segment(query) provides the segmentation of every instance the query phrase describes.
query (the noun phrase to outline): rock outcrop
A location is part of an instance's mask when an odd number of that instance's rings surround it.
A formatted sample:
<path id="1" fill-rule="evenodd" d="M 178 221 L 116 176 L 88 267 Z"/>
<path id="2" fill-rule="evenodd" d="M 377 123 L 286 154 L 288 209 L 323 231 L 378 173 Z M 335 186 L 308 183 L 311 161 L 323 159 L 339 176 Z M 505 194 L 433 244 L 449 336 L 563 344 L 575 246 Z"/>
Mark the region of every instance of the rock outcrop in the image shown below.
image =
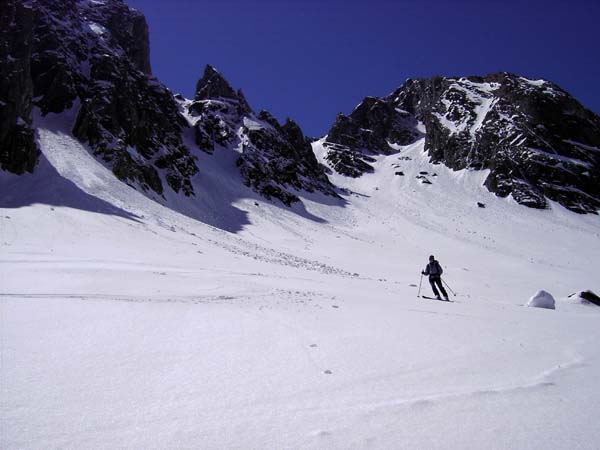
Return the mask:
<path id="1" fill-rule="evenodd" d="M 582 291 L 570 295 L 569 298 L 570 299 L 576 300 L 585 304 L 590 303 L 600 307 L 600 297 L 590 290 Z"/>

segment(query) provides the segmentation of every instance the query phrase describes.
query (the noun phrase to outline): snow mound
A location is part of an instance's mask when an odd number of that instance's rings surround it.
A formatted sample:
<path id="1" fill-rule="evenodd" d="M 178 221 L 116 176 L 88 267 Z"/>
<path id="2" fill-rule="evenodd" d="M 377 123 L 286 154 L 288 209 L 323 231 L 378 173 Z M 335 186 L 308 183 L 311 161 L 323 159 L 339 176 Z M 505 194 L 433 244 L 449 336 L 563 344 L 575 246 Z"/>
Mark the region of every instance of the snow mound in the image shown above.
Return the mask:
<path id="1" fill-rule="evenodd" d="M 526 306 L 531 307 L 550 309 L 555 309 L 555 300 L 553 296 L 549 293 L 543 290 L 539 290 L 535 295 L 530 298 L 526 305 Z"/>

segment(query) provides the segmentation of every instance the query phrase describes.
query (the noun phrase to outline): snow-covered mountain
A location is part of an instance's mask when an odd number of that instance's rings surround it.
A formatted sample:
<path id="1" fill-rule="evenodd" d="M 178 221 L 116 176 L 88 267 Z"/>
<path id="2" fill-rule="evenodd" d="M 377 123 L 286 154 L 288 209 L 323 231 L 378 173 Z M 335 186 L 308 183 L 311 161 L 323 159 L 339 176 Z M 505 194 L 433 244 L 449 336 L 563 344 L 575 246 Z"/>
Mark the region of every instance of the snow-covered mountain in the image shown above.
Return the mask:
<path id="1" fill-rule="evenodd" d="M 159 200 L 170 196 L 165 190 L 193 198 L 198 188 L 193 181 L 203 169 L 198 166 L 197 150 L 212 154 L 216 147 L 239 154 L 234 160 L 244 184 L 265 197 L 276 199 L 289 206 L 299 200 L 298 192 L 319 192 L 333 197 L 337 195 L 326 175 L 326 168 L 316 160 L 299 126 L 289 119 L 282 125 L 266 111 L 255 114 L 239 89 L 237 93 L 217 70 L 208 65 L 198 83 L 193 101 L 176 96 L 151 75 L 147 26 L 143 15 L 125 5 L 121 0 L 56 2 L 48 0 L 32 0 L 27 2 L 9 1 L 3 13 L 1 70 L 0 166 L 13 173 L 34 172 L 39 153 L 34 136 L 36 115 L 61 114 L 71 117 L 70 134 L 88 145 L 94 156 L 108 166 L 119 179 Z M 347 116 L 340 113 L 323 143 L 328 150 L 323 162 L 336 172 L 353 178 L 372 171 L 373 155 L 396 153 L 398 147 L 424 139 L 424 147 L 432 160 L 454 169 L 490 170 L 483 186 L 501 197 L 509 196 L 519 203 L 536 208 L 548 208 L 548 198 L 578 213 L 596 213 L 600 206 L 600 119 L 553 83 L 543 80 L 530 80 L 504 72 L 482 77 L 411 79 L 385 98 L 367 97 Z M 193 128 L 193 144 L 188 138 Z"/>
<path id="2" fill-rule="evenodd" d="M 268 198 L 277 198 L 287 205 L 299 200 L 292 190 L 321 191 L 329 195 L 336 195 L 322 168 L 317 162 L 299 127 L 291 119 L 281 126 L 267 111 L 255 115 L 239 90 L 237 94 L 215 69 L 208 67 L 198 83 L 196 96 L 192 103 L 176 97 L 151 74 L 147 26 L 143 15 L 127 6 L 120 0 L 86 1 L 10 0 L 2 14 L 2 40 L 8 44 L 1 47 L 0 62 L 2 111 L 0 118 L 0 168 L 15 173 L 34 172 L 39 152 L 34 141 L 35 115 L 63 114 L 72 118 L 70 134 L 89 146 L 94 156 L 108 166 L 119 179 L 157 198 L 164 198 L 165 190 L 190 196 L 195 194 L 192 178 L 200 172 L 194 150 L 184 144 L 187 128 L 194 126 L 198 148 L 212 153 L 216 145 L 241 153 L 236 162 L 246 184 Z"/>
<path id="3" fill-rule="evenodd" d="M 548 119 L 553 103 L 533 131 L 529 96 L 564 100 L 568 97 L 551 84 L 498 74 L 499 81 L 469 78 L 410 82 L 385 99 L 367 99 L 348 117 L 340 116 L 329 135 L 310 144 L 294 121 L 281 124 L 266 111 L 255 113 L 243 96 L 209 65 L 199 79 L 194 100 L 175 95 L 151 75 L 144 17 L 118 0 L 7 1 L 0 12 L 0 448 L 10 450 L 50 448 L 265 449 L 510 449 L 525 448 L 597 450 L 600 440 L 596 419 L 600 365 L 597 297 L 587 291 L 600 292 L 596 261 L 600 252 L 600 225 L 595 211 L 596 187 L 584 184 L 597 178 L 596 117 L 572 104 L 574 125 Z M 452 303 L 432 300 L 429 282 L 420 274 L 432 252 L 439 259 Z M 510 130 L 505 112 L 526 140 L 510 160 L 492 148 Z M 501 85 L 513 82 L 530 91 L 510 99 Z M 490 179 L 503 180 L 510 194 L 500 197 Z M 535 179 L 534 164 L 543 155 L 549 166 Z M 523 207 L 528 194 L 547 209 Z M 564 186 L 573 196 L 563 197 L 548 183 Z M 527 178 L 532 195 L 518 187 Z"/>
<path id="4" fill-rule="evenodd" d="M 600 117 L 585 108 L 571 96 L 553 83 L 543 80 L 531 80 L 508 73 L 498 73 L 482 77 L 451 78 L 437 77 L 426 79 L 407 80 L 400 88 L 384 98 L 367 97 L 347 116 L 340 113 L 327 136 L 326 145 L 329 149 L 326 158 L 338 173 L 356 177 L 372 170 L 370 163 L 373 154 L 387 154 L 395 152 L 396 146 L 410 144 L 424 137 L 424 147 L 433 163 L 441 163 L 453 169 L 490 169 L 484 184 L 489 190 L 502 197 L 510 195 L 519 203 L 536 208 L 547 208 L 549 198 L 578 213 L 596 213 L 600 207 Z"/>

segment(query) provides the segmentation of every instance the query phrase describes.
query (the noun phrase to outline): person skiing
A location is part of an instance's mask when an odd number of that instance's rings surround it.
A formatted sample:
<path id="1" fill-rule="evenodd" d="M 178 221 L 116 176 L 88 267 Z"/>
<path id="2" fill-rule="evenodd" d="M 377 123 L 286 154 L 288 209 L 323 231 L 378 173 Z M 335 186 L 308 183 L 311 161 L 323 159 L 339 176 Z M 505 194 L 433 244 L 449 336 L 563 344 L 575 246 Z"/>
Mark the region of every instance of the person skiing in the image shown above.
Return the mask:
<path id="1" fill-rule="evenodd" d="M 429 258 L 429 262 L 426 267 L 422 274 L 423 275 L 428 275 L 430 283 L 437 300 L 441 300 L 441 297 L 437 288 L 438 286 L 445 300 L 449 301 L 448 295 L 442 284 L 441 277 L 443 270 L 441 266 L 432 254 Z"/>

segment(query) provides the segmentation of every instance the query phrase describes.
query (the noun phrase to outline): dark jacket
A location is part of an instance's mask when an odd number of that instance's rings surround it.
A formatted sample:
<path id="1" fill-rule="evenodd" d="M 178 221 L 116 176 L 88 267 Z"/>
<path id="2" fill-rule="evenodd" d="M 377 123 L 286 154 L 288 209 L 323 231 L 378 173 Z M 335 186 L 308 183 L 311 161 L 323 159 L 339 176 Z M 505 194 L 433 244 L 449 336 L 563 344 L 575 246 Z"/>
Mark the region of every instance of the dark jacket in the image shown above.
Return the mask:
<path id="1" fill-rule="evenodd" d="M 428 263 L 423 274 L 425 275 L 429 275 L 430 278 L 435 277 L 441 277 L 443 270 L 441 266 L 437 260 L 435 260 L 429 263 Z"/>

